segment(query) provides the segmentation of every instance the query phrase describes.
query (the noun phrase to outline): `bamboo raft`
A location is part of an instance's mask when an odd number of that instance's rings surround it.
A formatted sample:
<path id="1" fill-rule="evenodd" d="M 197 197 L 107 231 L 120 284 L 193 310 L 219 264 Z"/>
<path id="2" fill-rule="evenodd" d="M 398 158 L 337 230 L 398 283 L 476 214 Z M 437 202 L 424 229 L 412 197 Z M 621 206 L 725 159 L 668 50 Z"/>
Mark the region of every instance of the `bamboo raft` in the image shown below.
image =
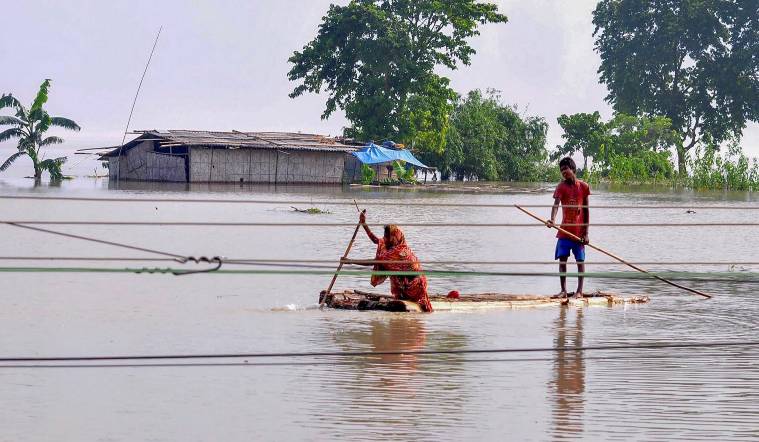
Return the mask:
<path id="1" fill-rule="evenodd" d="M 611 293 L 598 291 L 594 293 L 585 294 L 583 298 L 574 299 L 571 292 L 568 297 L 529 295 L 505 294 L 496 293 L 463 294 L 458 298 L 454 299 L 438 294 L 430 295 L 430 300 L 434 311 L 471 311 L 491 309 L 511 309 L 569 305 L 578 307 L 593 306 L 606 306 L 649 303 L 649 296 L 633 296 L 625 297 Z M 398 300 L 389 295 L 348 289 L 341 292 L 321 292 L 319 301 L 328 307 L 336 309 L 353 310 L 375 310 L 399 312 L 421 312 L 419 305 L 412 301 Z"/>

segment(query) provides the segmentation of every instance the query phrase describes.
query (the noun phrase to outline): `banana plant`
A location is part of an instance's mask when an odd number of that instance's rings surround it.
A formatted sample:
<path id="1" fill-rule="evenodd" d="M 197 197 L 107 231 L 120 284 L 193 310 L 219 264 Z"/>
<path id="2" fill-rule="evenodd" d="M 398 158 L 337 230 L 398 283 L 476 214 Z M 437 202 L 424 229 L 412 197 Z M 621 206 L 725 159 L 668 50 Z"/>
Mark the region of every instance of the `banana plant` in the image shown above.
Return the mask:
<path id="1" fill-rule="evenodd" d="M 415 170 L 411 167 L 407 169 L 404 165 L 405 162 L 395 160 L 392 165 L 395 172 L 397 176 L 399 181 L 403 183 L 411 183 L 413 184 L 417 182 L 415 175 Z"/>
<path id="2" fill-rule="evenodd" d="M 48 171 L 52 181 L 63 179 L 61 168 L 67 158 L 61 157 L 47 160 L 40 156 L 43 147 L 62 143 L 63 139 L 56 136 L 45 136 L 48 129 L 54 126 L 76 131 L 80 131 L 80 126 L 72 120 L 62 117 L 51 117 L 42 106 L 47 102 L 51 79 L 46 79 L 42 84 L 30 108 L 24 106 L 11 94 L 3 94 L 0 98 L 0 109 L 10 108 L 15 111 L 15 116 L 6 116 L 0 115 L 0 126 L 13 126 L 0 133 L 0 142 L 18 138 L 17 152 L 10 156 L 0 167 L 0 171 L 5 171 L 13 162 L 24 156 L 28 156 L 32 161 L 34 168 L 34 176 L 36 184 L 40 182 L 43 171 Z"/>
<path id="3" fill-rule="evenodd" d="M 365 164 L 361 164 L 361 173 L 362 175 L 361 180 L 362 184 L 367 185 L 371 184 L 375 180 L 376 172 L 369 166 Z"/>

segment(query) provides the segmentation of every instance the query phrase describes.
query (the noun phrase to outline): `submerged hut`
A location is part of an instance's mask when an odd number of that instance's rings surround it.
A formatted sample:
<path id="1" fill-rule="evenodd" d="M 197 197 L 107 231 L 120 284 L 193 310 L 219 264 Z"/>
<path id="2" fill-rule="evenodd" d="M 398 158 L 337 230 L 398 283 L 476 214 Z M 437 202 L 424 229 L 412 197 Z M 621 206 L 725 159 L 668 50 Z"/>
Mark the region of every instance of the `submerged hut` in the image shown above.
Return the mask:
<path id="1" fill-rule="evenodd" d="M 100 157 L 108 163 L 110 180 L 164 181 L 169 182 L 236 182 L 259 183 L 340 183 L 346 180 L 345 168 L 346 158 L 358 148 L 337 142 L 334 138 L 311 134 L 268 132 L 222 132 L 179 130 L 157 131 L 159 130 L 137 131 L 141 135 L 123 146 L 115 147 Z"/>

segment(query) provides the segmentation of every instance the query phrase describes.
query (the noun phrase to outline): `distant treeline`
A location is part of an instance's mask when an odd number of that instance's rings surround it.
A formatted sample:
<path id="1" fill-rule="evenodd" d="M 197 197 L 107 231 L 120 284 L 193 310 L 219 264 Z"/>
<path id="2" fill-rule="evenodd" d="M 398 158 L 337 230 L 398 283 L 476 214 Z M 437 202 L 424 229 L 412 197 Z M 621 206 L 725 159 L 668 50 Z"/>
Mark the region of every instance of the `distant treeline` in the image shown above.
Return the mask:
<path id="1" fill-rule="evenodd" d="M 690 173 L 678 171 L 672 161 L 672 153 L 679 149 L 681 140 L 668 117 L 633 116 L 619 113 L 607 122 L 603 122 L 598 112 L 559 116 L 558 122 L 564 131 L 564 144 L 556 147 L 553 158 L 566 155 L 580 156 L 583 160 L 581 176 L 590 181 L 606 181 L 618 183 L 654 183 L 680 185 L 698 188 L 720 188 L 738 190 L 759 190 L 759 162 L 748 158 L 741 149 L 738 138 L 731 139 L 727 144 L 725 152 L 720 154 L 720 146 L 712 141 L 703 140 L 684 161 Z"/>
<path id="2" fill-rule="evenodd" d="M 705 1 L 701 0 L 600 0 L 593 12 L 595 50 L 600 56 L 599 81 L 608 87 L 607 102 L 613 106 L 614 117 L 603 122 L 598 112 L 563 115 L 557 120 L 564 130 L 564 144 L 550 149 L 546 147 L 547 122 L 539 116 L 521 115 L 516 107 L 505 105 L 496 91 L 474 91 L 460 95 L 451 89 L 449 79 L 436 73 L 437 68 L 455 69 L 469 64 L 474 51 L 469 42 L 484 24 L 506 24 L 507 18 L 494 3 L 469 0 L 450 0 L 443 2 L 384 0 L 352 0 L 345 6 L 330 6 L 315 38 L 290 57 L 289 80 L 300 82 L 290 95 L 294 98 L 307 92 L 328 92 L 324 118 L 341 108 L 352 125 L 344 130 L 347 136 L 368 140 L 391 139 L 409 146 L 421 159 L 439 168 L 444 178 L 525 181 L 558 179 L 555 161 L 561 155 L 581 155 L 583 175 L 588 179 L 621 182 L 676 182 L 696 187 L 758 189 L 757 163 L 746 158 L 739 145 L 745 124 L 759 119 L 759 4 L 740 0 Z"/>

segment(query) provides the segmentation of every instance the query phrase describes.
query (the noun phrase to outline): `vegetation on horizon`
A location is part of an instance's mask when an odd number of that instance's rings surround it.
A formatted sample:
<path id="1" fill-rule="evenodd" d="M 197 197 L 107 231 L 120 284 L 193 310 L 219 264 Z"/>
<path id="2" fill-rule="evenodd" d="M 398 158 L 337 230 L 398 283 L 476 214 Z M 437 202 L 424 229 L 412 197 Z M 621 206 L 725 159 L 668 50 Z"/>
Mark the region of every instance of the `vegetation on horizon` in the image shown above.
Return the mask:
<path id="1" fill-rule="evenodd" d="M 601 121 L 599 112 L 593 114 L 583 113 L 559 116 L 558 122 L 564 131 L 563 137 L 566 143 L 558 146 L 552 158 L 557 159 L 562 156 L 580 154 L 584 157 L 583 175 L 596 181 L 604 179 L 627 182 L 634 180 L 659 182 L 673 178 L 674 168 L 671 162 L 671 148 L 677 144 L 677 135 L 671 127 L 671 121 L 665 117 L 650 117 L 618 114 L 608 122 Z M 593 160 L 592 167 L 588 167 L 588 158 Z"/>
<path id="2" fill-rule="evenodd" d="M 485 93 L 479 90 L 475 90 L 457 100 L 452 114 L 445 147 L 441 153 L 423 152 L 421 156 L 424 161 L 437 165 L 443 180 L 454 178 L 458 180 L 523 181 L 540 181 L 559 177 L 558 168 L 548 162 L 548 153 L 545 147 L 547 124 L 542 117 L 521 116 L 515 107 L 504 105 L 498 91 L 490 90 Z"/>
<path id="3" fill-rule="evenodd" d="M 685 184 L 695 189 L 717 189 L 743 191 L 759 191 L 759 162 L 756 158 L 750 159 L 745 155 L 737 141 L 733 140 L 728 145 L 728 150 L 721 156 L 715 148 L 708 148 L 703 152 L 698 151 L 690 164 L 692 172 Z"/>
<path id="4" fill-rule="evenodd" d="M 61 157 L 47 160 L 40 156 L 42 147 L 62 143 L 63 139 L 56 136 L 50 136 L 43 138 L 48 129 L 54 126 L 76 131 L 80 130 L 79 125 L 72 120 L 62 117 L 51 117 L 42 106 L 47 102 L 51 79 L 46 79 L 41 85 L 32 105 L 28 108 L 22 105 L 12 94 L 2 95 L 0 99 L 0 110 L 7 107 L 15 110 L 15 116 L 0 116 L 0 126 L 14 126 L 9 129 L 0 132 L 0 142 L 18 138 L 17 152 L 10 156 L 0 167 L 0 171 L 4 171 L 14 162 L 21 157 L 26 155 L 32 160 L 34 169 L 34 178 L 36 183 L 41 182 L 42 171 L 48 171 L 52 181 L 58 181 L 63 179 L 61 167 L 67 158 Z"/>
<path id="5" fill-rule="evenodd" d="M 557 159 L 561 156 L 579 154 L 583 156 L 585 165 L 582 169 L 581 176 L 591 182 L 605 181 L 624 184 L 664 184 L 705 189 L 743 190 L 752 191 L 759 190 L 759 165 L 757 159 L 751 160 L 743 153 L 737 138 L 733 138 L 728 144 L 728 151 L 723 155 L 719 154 L 720 147 L 714 143 L 701 147 L 697 145 L 694 156 L 686 159 L 690 173 L 681 174 L 676 170 L 672 160 L 672 152 L 679 141 L 667 117 L 640 117 L 618 114 L 608 122 L 601 121 L 598 112 L 559 116 L 558 121 L 564 131 L 564 144 L 558 146 L 552 158 Z M 592 158 L 592 165 L 588 166 L 587 160 Z"/>
<path id="6" fill-rule="evenodd" d="M 583 157 L 582 176 L 594 181 L 673 183 L 712 188 L 757 189 L 759 180 L 755 165 L 742 152 L 738 144 L 746 123 L 759 120 L 759 25 L 755 19 L 756 9 L 739 0 L 599 0 L 593 12 L 595 49 L 601 57 L 600 80 L 609 90 L 606 100 L 616 112 L 609 121 L 602 121 L 599 112 L 563 115 L 557 119 L 564 132 L 564 143 L 550 154 L 545 145 L 548 124 L 542 117 L 520 115 L 516 106 L 504 105 L 497 91 L 474 90 L 463 96 L 450 89 L 448 79 L 435 73 L 436 68 L 466 66 L 475 52 L 468 42 L 482 24 L 507 22 L 494 3 L 471 0 L 432 1 L 386 0 L 352 0 L 345 6 L 331 6 L 320 26 L 318 35 L 290 58 L 289 80 L 302 82 L 289 95 L 294 98 L 308 92 L 329 94 L 322 119 L 341 108 L 352 125 L 344 130 L 346 136 L 361 139 L 391 139 L 402 142 L 427 163 L 438 166 L 442 179 L 520 181 L 560 180 L 555 160 L 564 155 L 579 155 Z M 376 178 L 365 169 L 362 182 L 371 182 Z M 719 155 L 719 146 L 730 142 L 729 152 Z"/>
<path id="7" fill-rule="evenodd" d="M 616 112 L 623 114 L 667 117 L 678 136 L 675 144 L 679 173 L 684 176 L 686 172 L 687 153 L 696 146 L 718 145 L 732 138 L 740 138 L 747 122 L 759 120 L 759 59 L 756 55 L 759 48 L 759 24 L 756 3 L 739 0 L 600 0 L 593 13 L 593 19 L 596 50 L 601 56 L 600 81 L 608 87 L 609 93 L 606 98 Z"/>

